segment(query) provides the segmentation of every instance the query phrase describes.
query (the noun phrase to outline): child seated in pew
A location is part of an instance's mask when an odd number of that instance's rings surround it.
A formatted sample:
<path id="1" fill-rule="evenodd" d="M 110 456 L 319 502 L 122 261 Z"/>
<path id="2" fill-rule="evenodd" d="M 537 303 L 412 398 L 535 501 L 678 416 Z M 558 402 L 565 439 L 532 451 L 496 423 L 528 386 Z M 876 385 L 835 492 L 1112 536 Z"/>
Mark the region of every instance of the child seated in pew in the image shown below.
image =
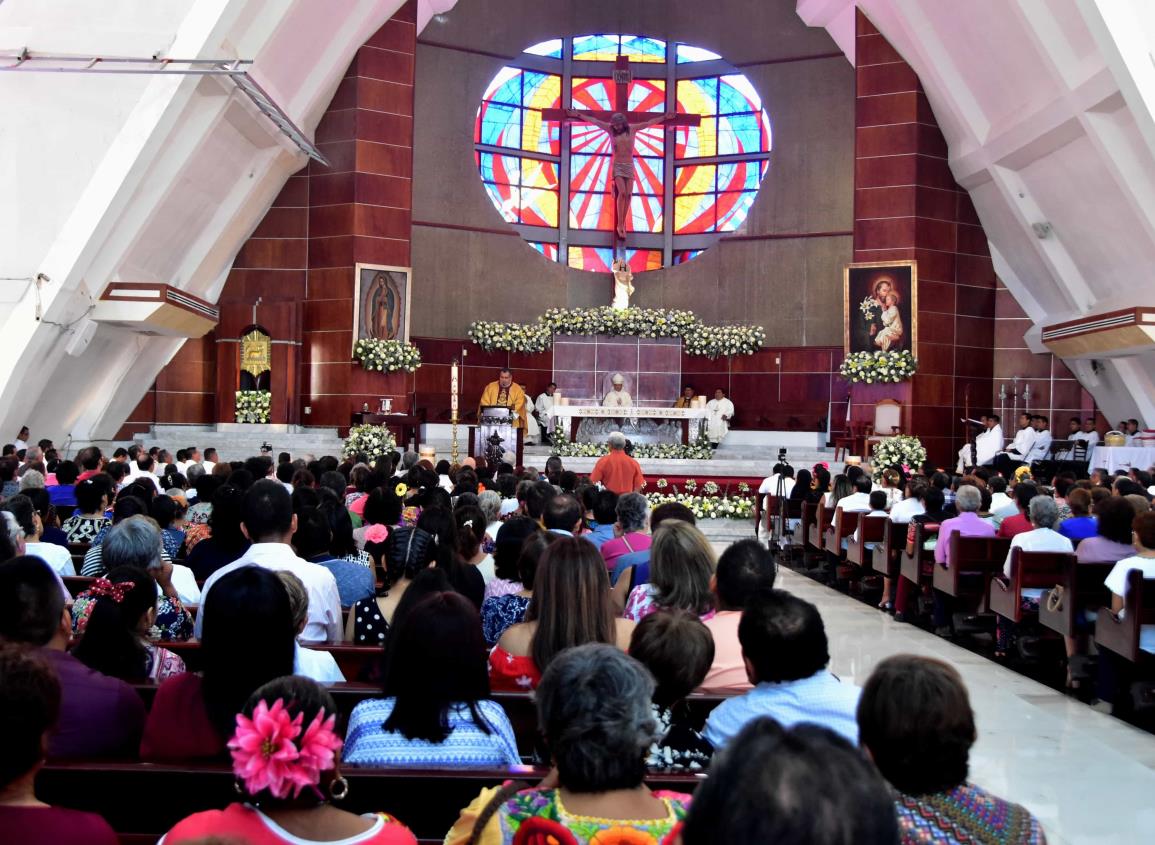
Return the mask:
<path id="1" fill-rule="evenodd" d="M 0 751 L 0 791 L 5 799 L 0 804 L 0 837 L 3 841 L 25 845 L 54 845 L 61 842 L 82 842 L 88 845 L 117 845 L 118 838 L 106 821 L 97 814 L 50 806 L 38 800 L 35 793 L 35 777 L 43 764 L 49 736 L 54 730 L 61 710 L 61 685 L 50 665 L 34 652 L 14 645 L 2 645 L 0 649 L 0 721 L 5 727 L 5 739 Z"/>
<path id="2" fill-rule="evenodd" d="M 888 493 L 884 490 L 873 490 L 869 496 L 869 510 L 861 516 L 852 536 L 854 542 L 858 542 L 863 517 L 888 517 L 887 509 L 888 503 Z M 877 543 L 869 541 L 865 546 L 868 551 L 873 550 Z M 848 545 L 845 539 L 843 540 L 844 548 Z"/>
<path id="3" fill-rule="evenodd" d="M 342 683 L 347 680 L 338 665 L 333 655 L 326 651 L 303 648 L 298 640 L 294 640 L 294 665 L 293 674 L 309 678 L 319 683 Z M 303 583 L 294 573 L 283 570 L 276 573 L 281 580 L 288 594 L 294 626 L 298 637 L 303 631 L 307 622 L 308 596 Z"/>
<path id="4" fill-rule="evenodd" d="M 254 845 L 300 845 L 304 843 L 356 842 L 360 845 L 416 845 L 417 840 L 405 825 L 384 814 L 357 815 L 332 805 L 348 792 L 348 784 L 340 773 L 341 740 L 337 732 L 337 709 L 331 696 L 309 679 L 288 676 L 270 682 L 254 692 L 235 721 L 235 729 L 228 744 L 242 801 L 223 809 L 197 813 L 178 823 L 161 841 L 167 845 L 198 841 L 240 841 Z M 277 749 L 275 761 L 267 751 L 270 747 Z"/>
<path id="5" fill-rule="evenodd" d="M 513 767 L 521 762 L 511 723 L 500 705 L 491 700 L 486 664 L 486 650 L 478 614 L 471 602 L 457 592 L 447 591 L 427 595 L 397 620 L 384 653 L 383 698 L 360 702 L 350 716 L 344 760 L 350 766 L 379 767 Z"/>

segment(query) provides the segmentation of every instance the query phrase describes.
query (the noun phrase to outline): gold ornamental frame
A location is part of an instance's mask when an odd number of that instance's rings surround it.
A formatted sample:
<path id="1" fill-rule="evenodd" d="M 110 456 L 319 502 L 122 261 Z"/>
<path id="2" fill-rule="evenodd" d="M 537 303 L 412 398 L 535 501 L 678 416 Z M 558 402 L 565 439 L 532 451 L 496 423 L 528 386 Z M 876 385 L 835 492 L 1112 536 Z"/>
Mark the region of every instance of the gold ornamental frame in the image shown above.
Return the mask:
<path id="1" fill-rule="evenodd" d="M 843 286 L 844 354 L 849 355 L 853 352 L 874 351 L 862 349 L 852 350 L 850 325 L 853 314 L 851 308 L 851 292 L 852 276 L 861 271 L 863 276 L 875 275 L 882 271 L 891 270 L 893 276 L 892 283 L 900 281 L 909 272 L 909 296 L 905 298 L 909 303 L 909 350 L 917 360 L 918 328 L 918 283 L 917 260 L 893 260 L 877 262 L 854 262 L 844 265 Z M 855 296 L 854 313 L 858 310 L 858 291 Z"/>

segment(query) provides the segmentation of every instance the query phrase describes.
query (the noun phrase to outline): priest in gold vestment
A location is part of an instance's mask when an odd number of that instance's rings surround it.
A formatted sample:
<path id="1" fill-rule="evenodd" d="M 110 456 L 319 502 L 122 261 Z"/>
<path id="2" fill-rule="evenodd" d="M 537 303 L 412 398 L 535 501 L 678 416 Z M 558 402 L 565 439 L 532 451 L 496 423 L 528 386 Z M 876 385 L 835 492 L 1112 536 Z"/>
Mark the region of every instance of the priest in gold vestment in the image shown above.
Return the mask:
<path id="1" fill-rule="evenodd" d="M 479 405 L 478 412 L 480 417 L 482 407 L 490 407 L 497 406 L 511 408 L 515 414 L 514 427 L 522 429 L 526 428 L 527 420 L 526 397 L 525 393 L 521 387 L 513 382 L 512 372 L 508 369 L 501 369 L 497 380 L 488 384 L 483 391 Z"/>

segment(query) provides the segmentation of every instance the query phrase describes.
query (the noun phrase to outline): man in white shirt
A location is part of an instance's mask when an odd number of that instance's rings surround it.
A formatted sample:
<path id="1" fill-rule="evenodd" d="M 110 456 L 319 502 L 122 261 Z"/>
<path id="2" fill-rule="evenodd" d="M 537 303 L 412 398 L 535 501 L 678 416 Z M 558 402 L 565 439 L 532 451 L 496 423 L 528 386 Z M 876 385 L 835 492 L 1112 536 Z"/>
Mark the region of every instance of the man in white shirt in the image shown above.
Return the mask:
<path id="1" fill-rule="evenodd" d="M 153 484 L 158 494 L 164 494 L 159 478 L 154 473 L 154 459 L 143 451 L 138 454 L 137 460 L 128 462 L 129 472 L 126 481 L 129 483 L 142 478 L 147 480 Z"/>
<path id="2" fill-rule="evenodd" d="M 1030 451 L 1024 460 L 1029 465 L 1036 461 L 1049 459 L 1052 435 L 1049 429 L 1049 421 L 1047 417 L 1038 415 L 1033 418 L 1033 423 L 1036 433 Z"/>
<path id="3" fill-rule="evenodd" d="M 1137 441 L 1137 437 L 1139 430 L 1139 422 L 1135 419 L 1128 419 L 1125 430 L 1121 429 L 1126 436 L 1126 446 L 1131 447 L 1140 445 Z"/>
<path id="4" fill-rule="evenodd" d="M 707 403 L 706 407 L 709 414 L 707 431 L 711 444 L 718 445 L 729 431 L 729 423 L 735 413 L 735 408 L 731 400 L 726 397 L 725 391 L 719 388 L 715 391 L 714 398 Z"/>
<path id="5" fill-rule="evenodd" d="M 525 394 L 526 426 L 524 441 L 526 445 L 535 445 L 540 442 L 541 434 L 541 428 L 536 413 L 536 407 L 525 385 L 521 385 L 522 389 Z"/>
<path id="6" fill-rule="evenodd" d="M 550 425 L 551 420 L 549 415 L 554 405 L 554 393 L 557 387 L 556 383 L 551 382 L 542 393 L 538 395 L 534 401 L 535 414 L 542 432 L 542 443 L 548 442 L 551 436 Z"/>
<path id="7" fill-rule="evenodd" d="M 958 470 L 961 475 L 968 467 L 990 465 L 994 460 L 996 455 L 1003 447 L 1004 441 L 1000 417 L 996 415 L 982 415 L 981 420 L 985 428 L 975 436 L 974 447 L 978 458 L 972 458 L 971 451 L 971 444 L 966 444 L 959 452 L 959 461 Z"/>
<path id="8" fill-rule="evenodd" d="M 1097 430 L 1094 417 L 1083 419 L 1082 429 L 1073 439 L 1085 441 L 1087 445 L 1086 450 L 1087 459 L 1089 462 L 1091 454 L 1100 441 L 1100 436 Z"/>
<path id="9" fill-rule="evenodd" d="M 839 500 L 836 506 L 846 513 L 854 512 L 861 513 L 866 513 L 872 510 L 870 499 L 873 483 L 870 476 L 864 474 L 855 479 L 854 486 L 856 492 Z"/>
<path id="10" fill-rule="evenodd" d="M 20 430 L 18 436 L 14 441 L 14 445 L 17 452 L 27 450 L 27 443 L 30 433 L 27 426 L 23 426 Z"/>
<path id="11" fill-rule="evenodd" d="M 788 498 L 794 487 L 794 468 L 788 464 L 780 463 L 773 467 L 772 474 L 763 480 L 757 491 L 759 495 L 768 496 L 778 495 L 778 487 L 779 479 L 783 480 L 781 493 L 784 498 Z"/>
<path id="12" fill-rule="evenodd" d="M 1018 430 L 1012 443 L 996 455 L 993 462 L 994 468 L 1006 477 L 1012 476 L 1015 469 L 1025 461 L 1034 443 L 1037 433 L 1032 425 L 1033 415 L 1026 413 L 1021 413 L 1018 419 Z"/>
<path id="13" fill-rule="evenodd" d="M 992 515 L 1001 510 L 1008 507 L 1014 508 L 1014 500 L 1006 494 L 1007 486 L 1007 480 L 999 476 L 994 476 L 988 482 L 988 488 L 991 492 L 992 498 L 989 511 Z"/>
<path id="14" fill-rule="evenodd" d="M 342 642 L 342 616 L 339 594 L 334 575 L 322 565 L 305 561 L 298 557 L 290 544 L 297 522 L 288 492 L 276 480 L 261 479 L 246 492 L 242 506 L 242 531 L 253 544 L 240 559 L 214 572 L 206 582 L 202 591 L 202 604 L 207 601 L 209 592 L 220 577 L 243 566 L 254 565 L 275 571 L 287 570 L 296 575 L 304 585 L 309 598 L 307 620 L 300 639 L 303 643 Z M 197 615 L 195 635 L 201 637 L 203 613 Z"/>
<path id="15" fill-rule="evenodd" d="M 624 388 L 624 376 L 620 373 L 616 373 L 612 379 L 612 389 L 603 399 L 603 407 L 612 407 L 627 408 L 632 407 L 632 397 Z"/>
<path id="16" fill-rule="evenodd" d="M 925 507 L 922 497 L 925 493 L 925 484 L 919 483 L 917 487 L 910 488 L 911 495 L 893 504 L 889 512 L 890 522 L 898 524 L 909 524 L 914 516 L 925 514 Z"/>
<path id="17" fill-rule="evenodd" d="M 202 462 L 202 466 L 207 474 L 211 474 L 217 462 L 217 450 L 214 448 L 207 448 L 204 453 L 204 458 Z"/>

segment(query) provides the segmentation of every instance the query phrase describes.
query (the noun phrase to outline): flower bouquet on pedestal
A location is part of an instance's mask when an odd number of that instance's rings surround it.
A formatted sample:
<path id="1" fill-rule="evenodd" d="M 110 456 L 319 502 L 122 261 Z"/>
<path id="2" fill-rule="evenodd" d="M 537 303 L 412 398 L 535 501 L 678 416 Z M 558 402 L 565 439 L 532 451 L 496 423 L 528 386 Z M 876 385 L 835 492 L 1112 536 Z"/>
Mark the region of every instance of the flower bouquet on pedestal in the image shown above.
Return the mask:
<path id="1" fill-rule="evenodd" d="M 354 348 L 354 356 L 366 370 L 388 373 L 399 371 L 414 372 L 421 364 L 421 355 L 416 346 L 396 340 L 383 340 L 375 338 L 364 338 L 357 341 Z"/>
<path id="2" fill-rule="evenodd" d="M 266 424 L 270 422 L 271 404 L 271 392 L 260 390 L 241 390 L 236 392 L 235 410 L 236 422 L 247 424 Z"/>
<path id="3" fill-rule="evenodd" d="M 348 458 L 360 454 L 365 454 L 371 463 L 375 463 L 383 456 L 393 451 L 396 447 L 396 440 L 392 432 L 385 426 L 367 424 L 352 426 L 344 444 L 342 452 L 343 457 Z"/>
<path id="4" fill-rule="evenodd" d="M 917 363 L 910 351 L 896 351 L 884 352 L 880 350 L 872 352 L 859 352 L 848 355 L 841 364 L 840 375 L 849 383 L 897 383 L 908 380 L 916 373 Z"/>
<path id="5" fill-rule="evenodd" d="M 926 450 L 917 437 L 910 435 L 897 435 L 885 438 L 876 445 L 871 459 L 873 480 L 880 483 L 884 470 L 897 465 L 913 470 L 919 467 L 927 458 Z"/>

